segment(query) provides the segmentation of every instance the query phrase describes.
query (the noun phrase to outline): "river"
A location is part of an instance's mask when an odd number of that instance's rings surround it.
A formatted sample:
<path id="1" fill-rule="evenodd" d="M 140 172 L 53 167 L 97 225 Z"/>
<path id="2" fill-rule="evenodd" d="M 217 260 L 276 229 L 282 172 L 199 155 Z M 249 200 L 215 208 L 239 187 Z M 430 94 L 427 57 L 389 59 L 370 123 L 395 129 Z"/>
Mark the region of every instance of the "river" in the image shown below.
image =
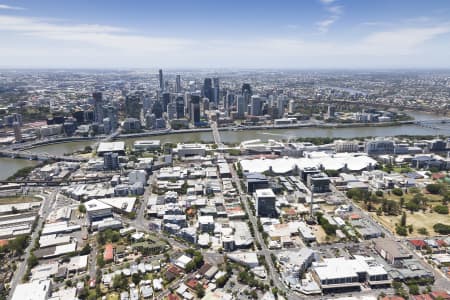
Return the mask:
<path id="1" fill-rule="evenodd" d="M 229 131 L 221 131 L 221 137 L 223 143 L 239 143 L 246 140 L 259 139 L 266 141 L 270 139 L 292 139 L 300 137 L 337 137 L 348 138 L 378 136 L 413 135 L 450 135 L 450 124 L 436 124 L 431 128 L 411 124 L 404 125 L 381 127 L 358 127 L 336 128 L 315 128 L 311 127 L 307 128 L 285 129 L 257 130 Z M 174 134 L 158 136 L 124 139 L 129 146 L 136 140 L 151 139 L 156 139 L 161 140 L 161 143 L 196 142 L 200 141 L 207 142 L 213 142 L 213 137 L 211 132 L 191 132 L 193 133 Z M 54 155 L 61 155 L 84 149 L 87 145 L 93 145 L 96 141 L 78 141 L 42 146 L 31 149 L 30 151 L 38 153 L 46 153 Z M 37 163 L 20 159 L 15 160 L 7 158 L 0 158 L 0 179 L 4 179 L 11 175 L 17 170 L 26 166 Z M 408 112 L 417 120 L 421 120 L 442 119 L 442 116 L 419 112 Z"/>

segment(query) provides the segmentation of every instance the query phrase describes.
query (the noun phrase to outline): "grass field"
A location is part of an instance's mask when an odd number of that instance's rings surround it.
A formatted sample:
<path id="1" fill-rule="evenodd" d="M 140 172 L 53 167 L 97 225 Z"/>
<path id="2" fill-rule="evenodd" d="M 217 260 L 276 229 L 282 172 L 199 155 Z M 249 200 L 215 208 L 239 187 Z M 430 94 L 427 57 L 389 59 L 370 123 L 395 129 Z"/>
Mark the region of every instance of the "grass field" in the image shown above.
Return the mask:
<path id="1" fill-rule="evenodd" d="M 439 214 L 434 212 L 429 212 L 423 213 L 422 211 L 416 212 L 412 214 L 408 211 L 404 211 L 406 212 L 406 225 L 412 225 L 414 230 L 409 236 L 412 237 L 416 237 L 423 236 L 416 231 L 422 227 L 427 229 L 429 236 L 436 235 L 433 229 L 433 224 L 439 223 L 450 224 L 450 216 L 448 215 Z M 379 216 L 375 213 L 370 213 L 373 218 L 377 220 L 395 234 L 395 224 L 400 222 L 401 216 Z"/>
<path id="2" fill-rule="evenodd" d="M 0 197 L 0 205 L 5 204 L 26 203 L 24 202 L 36 202 L 41 201 L 41 199 L 30 196 L 13 196 L 11 197 Z"/>
<path id="3" fill-rule="evenodd" d="M 337 240 L 337 238 L 329 235 L 327 240 L 327 235 L 320 225 L 314 225 L 313 227 L 313 231 L 316 237 L 318 243 L 321 244 L 329 242 L 332 242 Z"/>

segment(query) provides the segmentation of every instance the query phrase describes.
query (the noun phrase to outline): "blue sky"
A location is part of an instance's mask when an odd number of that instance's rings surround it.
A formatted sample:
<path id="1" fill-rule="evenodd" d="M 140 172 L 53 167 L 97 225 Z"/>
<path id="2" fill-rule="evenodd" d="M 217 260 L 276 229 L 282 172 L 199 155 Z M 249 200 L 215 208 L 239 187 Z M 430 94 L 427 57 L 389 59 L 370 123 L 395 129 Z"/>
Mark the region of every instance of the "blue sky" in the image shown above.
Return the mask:
<path id="1" fill-rule="evenodd" d="M 255 68 L 282 68 L 319 69 L 348 68 L 352 69 L 369 68 L 450 68 L 450 1 L 423 0 L 355 0 L 237 1 L 204 1 L 184 0 L 134 1 L 98 0 L 56 1 L 42 0 L 36 1 L 0 0 L 0 67 L 45 68 Z"/>

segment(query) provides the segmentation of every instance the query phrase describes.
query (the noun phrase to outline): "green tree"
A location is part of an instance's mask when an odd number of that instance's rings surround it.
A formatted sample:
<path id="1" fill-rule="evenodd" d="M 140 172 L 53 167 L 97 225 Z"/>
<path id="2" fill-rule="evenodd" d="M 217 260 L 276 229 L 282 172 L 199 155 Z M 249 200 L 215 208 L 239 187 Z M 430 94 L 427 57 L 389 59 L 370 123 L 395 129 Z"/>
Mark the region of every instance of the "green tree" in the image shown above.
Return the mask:
<path id="1" fill-rule="evenodd" d="M 403 212 L 401 218 L 401 220 L 400 225 L 402 226 L 406 226 L 406 214 L 407 213 Z"/>
<path id="2" fill-rule="evenodd" d="M 426 186 L 426 190 L 431 194 L 439 194 L 441 191 L 443 187 L 441 186 L 443 185 L 437 184 L 429 184 Z"/>
<path id="3" fill-rule="evenodd" d="M 433 208 L 433 209 L 436 213 L 441 214 L 449 214 L 449 209 L 447 205 L 438 205 Z"/>
<path id="4" fill-rule="evenodd" d="M 422 227 L 418 229 L 417 232 L 422 235 L 428 235 L 428 230 L 424 227 Z"/>
<path id="5" fill-rule="evenodd" d="M 420 294 L 419 286 L 417 284 L 413 284 L 408 286 L 409 290 L 409 293 L 413 295 L 417 295 Z"/>
<path id="6" fill-rule="evenodd" d="M 199 283 L 198 283 L 195 288 L 198 299 L 199 297 L 200 299 L 204 297 L 205 293 L 204 286 Z"/>
<path id="7" fill-rule="evenodd" d="M 137 285 L 140 283 L 141 279 L 141 274 L 139 273 L 135 273 L 131 275 L 133 276 L 132 277 L 131 279 L 134 284 Z"/>
<path id="8" fill-rule="evenodd" d="M 38 258 L 33 254 L 35 253 L 31 252 L 29 258 L 27 260 L 28 267 L 31 269 L 36 266 L 38 265 Z"/>
<path id="9" fill-rule="evenodd" d="M 86 213 L 86 208 L 84 204 L 80 204 L 78 207 L 79 212 L 82 213 Z"/>
<path id="10" fill-rule="evenodd" d="M 392 192 L 391 190 L 392 194 L 393 194 L 400 197 L 401 196 L 403 196 L 403 192 L 402 189 L 398 188 L 394 188 L 393 190 L 392 188 Z"/>

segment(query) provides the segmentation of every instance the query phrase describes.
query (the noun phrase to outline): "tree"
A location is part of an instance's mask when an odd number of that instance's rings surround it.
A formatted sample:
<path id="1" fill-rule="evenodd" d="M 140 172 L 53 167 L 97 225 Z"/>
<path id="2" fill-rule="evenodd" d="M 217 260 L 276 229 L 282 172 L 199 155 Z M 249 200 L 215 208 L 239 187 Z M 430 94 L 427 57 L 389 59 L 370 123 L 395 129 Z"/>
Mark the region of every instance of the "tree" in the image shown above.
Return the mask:
<path id="1" fill-rule="evenodd" d="M 82 213 L 86 213 L 86 208 L 84 204 L 80 204 L 78 207 L 79 212 Z"/>
<path id="2" fill-rule="evenodd" d="M 422 235 L 428 235 L 428 230 L 424 227 L 422 227 L 418 229 L 417 232 Z"/>
<path id="3" fill-rule="evenodd" d="M 404 211 L 402 214 L 400 225 L 402 226 L 406 226 L 406 214 Z"/>
<path id="4" fill-rule="evenodd" d="M 105 262 L 103 256 L 104 255 L 99 254 L 97 257 L 97 265 L 101 268 L 105 266 Z"/>
<path id="5" fill-rule="evenodd" d="M 195 288 L 197 295 L 197 297 L 201 299 L 202 298 L 204 297 L 205 293 L 204 287 L 199 283 L 198 282 Z"/>
<path id="6" fill-rule="evenodd" d="M 450 234 L 450 225 L 442 224 L 443 223 L 438 223 L 433 226 L 434 231 L 440 234 L 445 234 L 443 235 Z"/>
<path id="7" fill-rule="evenodd" d="M 7 248 L 15 254 L 20 256 L 21 255 L 24 253 L 24 248 L 25 250 L 28 245 L 29 241 L 29 238 L 25 235 L 22 235 L 18 236 L 14 239 L 10 240 L 7 245 Z"/>
<path id="8" fill-rule="evenodd" d="M 417 284 L 412 284 L 408 286 L 409 290 L 409 293 L 413 295 L 417 295 L 421 293 L 420 292 L 419 288 Z"/>
<path id="9" fill-rule="evenodd" d="M 141 277 L 140 273 L 135 273 L 131 275 L 133 276 L 132 277 L 131 279 L 134 284 L 137 285 L 140 283 L 141 279 Z"/>
<path id="10" fill-rule="evenodd" d="M 113 288 L 117 290 L 122 290 L 127 288 L 128 286 L 128 281 L 124 274 L 121 273 L 121 274 L 114 276 L 113 281 Z"/>
<path id="11" fill-rule="evenodd" d="M 227 273 L 226 275 L 224 275 L 220 277 L 216 280 L 216 285 L 220 288 L 221 288 L 225 285 L 229 278 Z"/>
<path id="12" fill-rule="evenodd" d="M 407 236 L 408 234 L 407 228 L 404 226 L 396 226 L 396 233 L 401 236 Z"/>
<path id="13" fill-rule="evenodd" d="M 443 187 L 439 184 L 429 184 L 426 186 L 426 190 L 431 194 L 439 194 L 441 192 L 442 188 Z"/>
<path id="14" fill-rule="evenodd" d="M 86 244 L 82 249 L 80 252 L 80 255 L 86 255 L 90 253 L 91 251 L 91 246 L 88 244 Z"/>
<path id="15" fill-rule="evenodd" d="M 33 254 L 35 253 L 31 252 L 29 258 L 28 257 L 27 261 L 28 266 L 30 269 L 38 265 L 38 258 Z"/>
<path id="16" fill-rule="evenodd" d="M 436 213 L 441 214 L 449 214 L 449 209 L 447 205 L 438 205 L 433 208 L 433 209 Z"/>
<path id="17" fill-rule="evenodd" d="M 394 188 L 393 190 L 392 188 L 392 194 L 393 194 L 400 197 L 401 196 L 403 196 L 403 192 L 402 189 L 398 188 Z"/>

